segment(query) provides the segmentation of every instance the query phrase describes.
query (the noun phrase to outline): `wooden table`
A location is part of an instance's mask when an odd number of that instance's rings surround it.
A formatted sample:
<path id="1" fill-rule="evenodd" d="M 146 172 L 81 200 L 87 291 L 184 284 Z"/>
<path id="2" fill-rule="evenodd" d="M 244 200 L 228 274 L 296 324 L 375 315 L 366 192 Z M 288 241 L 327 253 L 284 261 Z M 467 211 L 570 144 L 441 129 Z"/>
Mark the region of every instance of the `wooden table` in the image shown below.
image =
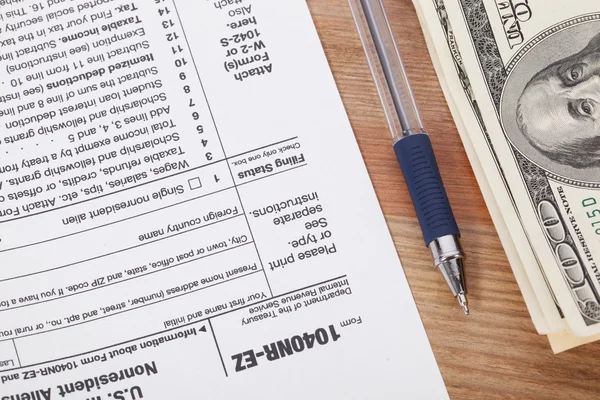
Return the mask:
<path id="1" fill-rule="evenodd" d="M 389 132 L 353 21 L 347 0 L 307 0 L 380 202 L 387 220 L 438 363 L 452 399 L 520 399 L 546 399 L 567 400 L 600 398 L 600 343 L 591 344 L 554 356 L 546 338 L 536 333 L 473 174 L 430 60 L 423 35 L 411 0 L 384 0 L 410 77 L 425 125 L 432 134 L 432 139 L 445 185 L 463 236 L 463 244 L 469 258 L 466 267 L 471 315 L 465 318 L 437 270 L 433 268 L 429 252 L 424 247 L 415 214 L 391 147 Z"/>

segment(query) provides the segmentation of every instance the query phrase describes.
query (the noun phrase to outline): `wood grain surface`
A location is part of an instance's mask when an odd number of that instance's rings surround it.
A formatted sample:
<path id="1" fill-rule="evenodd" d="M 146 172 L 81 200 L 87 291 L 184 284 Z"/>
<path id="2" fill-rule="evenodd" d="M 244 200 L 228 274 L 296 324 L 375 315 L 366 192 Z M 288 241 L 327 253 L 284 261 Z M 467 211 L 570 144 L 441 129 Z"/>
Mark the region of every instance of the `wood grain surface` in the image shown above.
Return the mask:
<path id="1" fill-rule="evenodd" d="M 424 244 L 410 199 L 392 150 L 388 129 L 352 17 L 347 0 L 307 0 L 310 9 L 389 227 L 450 396 L 453 400 L 466 399 L 539 399 L 568 400 L 600 398 L 600 343 L 594 343 L 554 356 L 546 338 L 536 333 L 473 174 L 434 71 L 411 0 L 384 0 L 425 124 L 431 135 L 445 185 L 463 237 L 462 243 L 468 256 L 466 270 L 471 316 L 465 317 L 437 271 L 433 268 L 430 255 Z"/>

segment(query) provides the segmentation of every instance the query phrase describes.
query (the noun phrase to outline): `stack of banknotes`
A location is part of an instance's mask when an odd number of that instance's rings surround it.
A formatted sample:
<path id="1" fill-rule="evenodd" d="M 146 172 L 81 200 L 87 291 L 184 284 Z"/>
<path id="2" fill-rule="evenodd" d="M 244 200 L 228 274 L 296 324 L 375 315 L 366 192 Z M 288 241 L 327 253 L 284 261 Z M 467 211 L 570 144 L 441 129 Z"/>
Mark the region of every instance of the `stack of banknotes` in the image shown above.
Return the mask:
<path id="1" fill-rule="evenodd" d="M 537 331 L 548 336 L 554 352 L 558 352 L 600 339 L 600 1 L 528 0 L 413 0 L 421 23 L 436 70 L 471 163 Z"/>

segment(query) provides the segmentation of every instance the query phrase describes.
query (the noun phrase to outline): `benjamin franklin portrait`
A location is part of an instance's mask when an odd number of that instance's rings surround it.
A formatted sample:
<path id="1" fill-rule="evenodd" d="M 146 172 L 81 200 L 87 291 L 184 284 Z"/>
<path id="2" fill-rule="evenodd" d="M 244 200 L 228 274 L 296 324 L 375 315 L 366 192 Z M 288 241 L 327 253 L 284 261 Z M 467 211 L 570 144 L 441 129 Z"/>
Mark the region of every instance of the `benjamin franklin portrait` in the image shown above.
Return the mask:
<path id="1" fill-rule="evenodd" d="M 572 54 L 552 63 L 535 74 L 528 82 L 519 97 L 516 106 L 516 120 L 518 128 L 529 144 L 545 157 L 555 163 L 577 169 L 600 168 L 600 33 L 597 33 L 584 48 L 572 47 Z"/>

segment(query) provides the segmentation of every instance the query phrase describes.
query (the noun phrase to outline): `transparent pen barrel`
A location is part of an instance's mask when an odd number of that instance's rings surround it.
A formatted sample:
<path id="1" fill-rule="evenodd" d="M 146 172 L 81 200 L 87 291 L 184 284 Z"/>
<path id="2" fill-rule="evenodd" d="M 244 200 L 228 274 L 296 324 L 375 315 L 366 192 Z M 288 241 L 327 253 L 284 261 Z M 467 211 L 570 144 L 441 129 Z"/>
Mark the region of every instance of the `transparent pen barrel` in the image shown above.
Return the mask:
<path id="1" fill-rule="evenodd" d="M 384 74 L 386 88 L 383 84 L 378 87 L 385 108 L 386 98 L 390 100 L 392 104 L 387 104 L 388 107 L 393 107 L 401 129 L 391 129 L 395 142 L 405 136 L 417 133 L 425 133 L 424 129 L 401 58 L 382 4 L 380 0 L 352 0 L 361 4 L 364 14 L 364 22 L 367 26 L 379 59 L 380 66 L 371 56 L 369 62 L 373 75 Z M 381 90 L 387 90 L 390 94 L 386 96 L 381 94 Z M 386 110 L 386 114 L 391 114 L 392 110 Z M 365 36 L 367 32 L 362 32 L 360 36 Z M 388 122 L 393 123 L 388 115 Z"/>

